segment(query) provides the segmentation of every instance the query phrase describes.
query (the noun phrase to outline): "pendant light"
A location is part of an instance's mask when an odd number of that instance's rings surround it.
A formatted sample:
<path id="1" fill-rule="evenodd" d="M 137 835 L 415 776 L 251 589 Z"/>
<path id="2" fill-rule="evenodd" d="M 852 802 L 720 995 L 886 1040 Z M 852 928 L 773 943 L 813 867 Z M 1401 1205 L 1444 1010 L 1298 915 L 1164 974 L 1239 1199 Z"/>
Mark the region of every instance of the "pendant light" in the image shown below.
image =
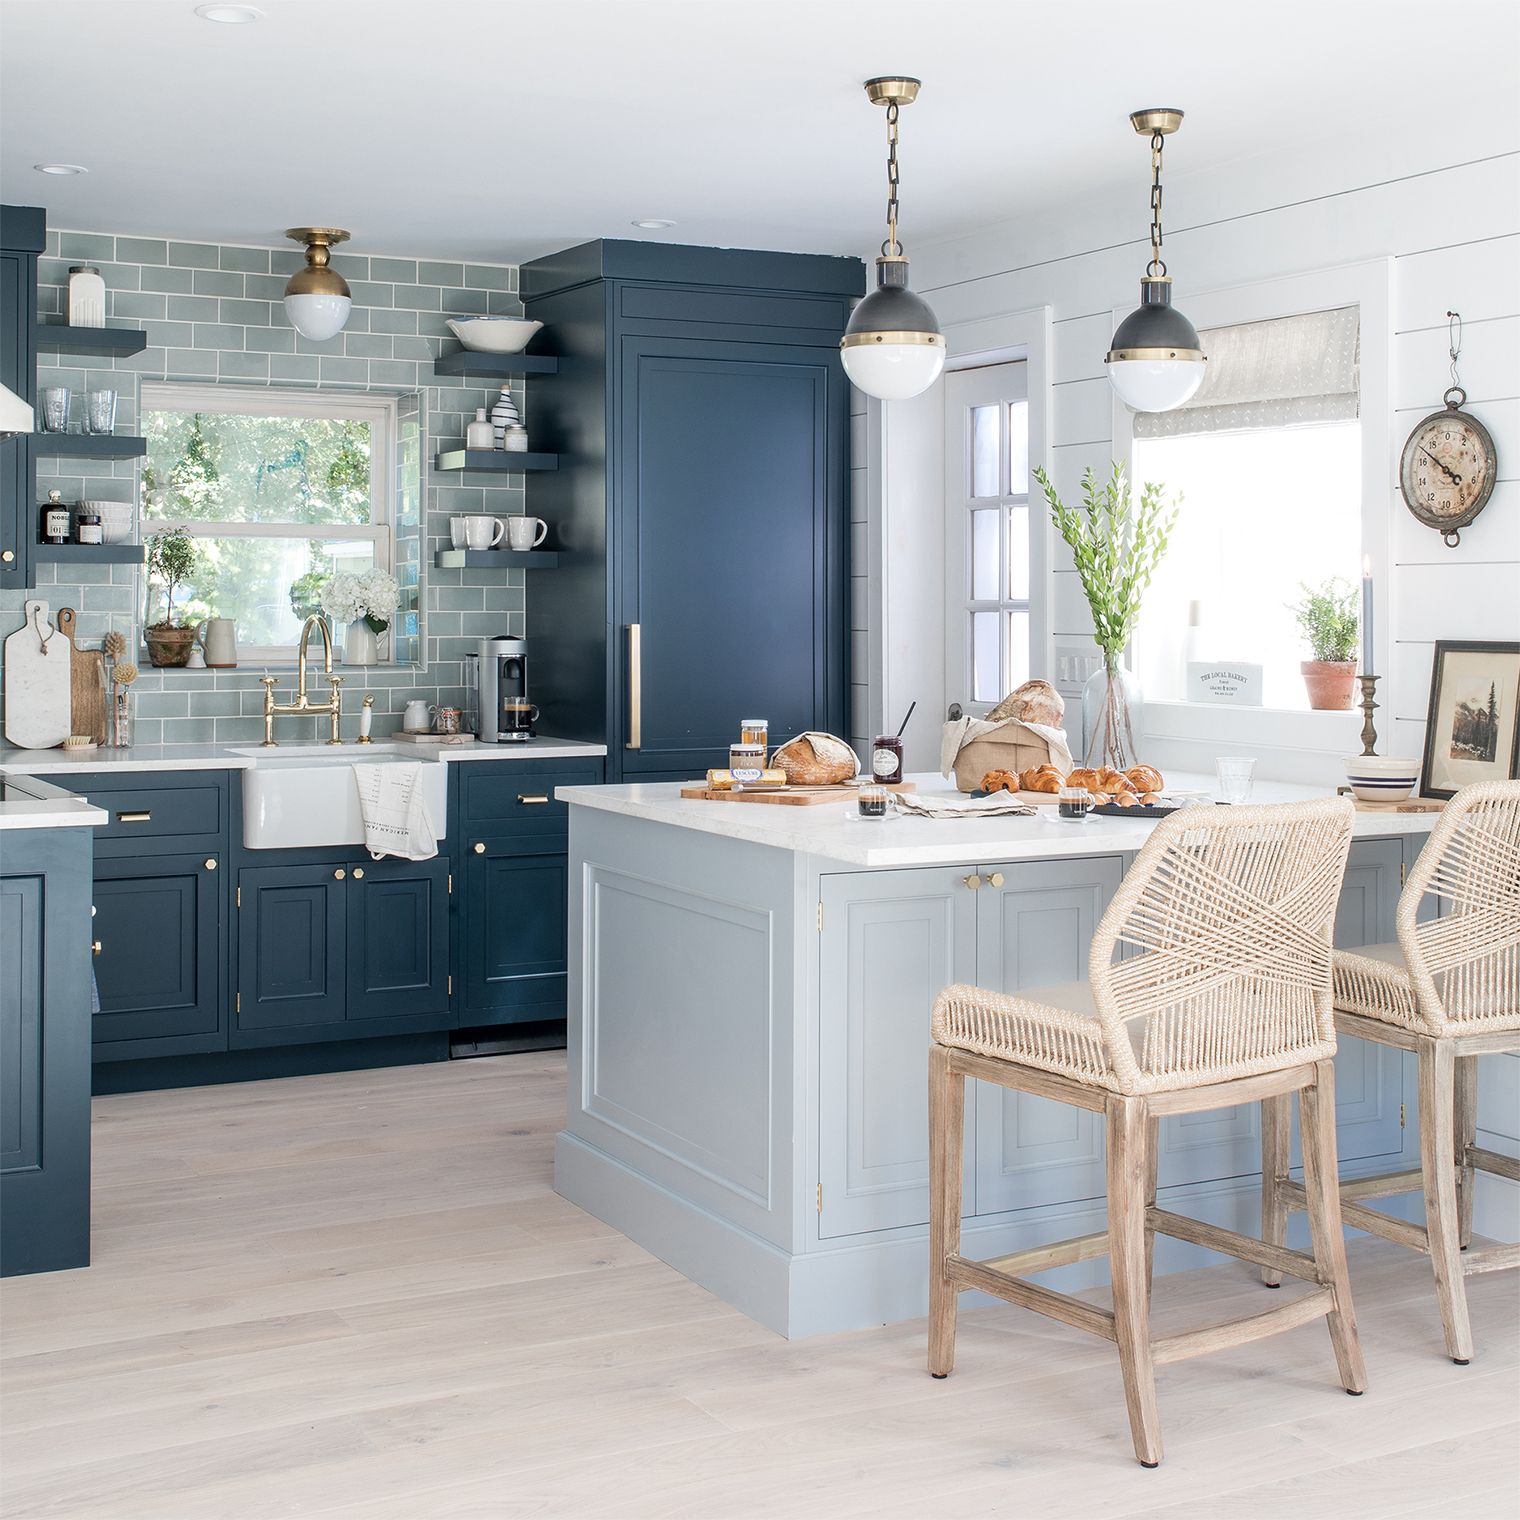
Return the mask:
<path id="1" fill-rule="evenodd" d="M 1203 380 L 1206 361 L 1195 326 L 1171 305 L 1171 281 L 1161 256 L 1162 154 L 1165 138 L 1179 129 L 1184 114 L 1180 110 L 1156 108 L 1131 113 L 1130 120 L 1137 134 L 1150 136 L 1152 165 L 1151 210 L 1151 259 L 1141 283 L 1141 305 L 1117 326 L 1106 360 L 1110 382 L 1123 401 L 1134 411 L 1153 413 L 1173 410 L 1190 400 Z"/>
<path id="2" fill-rule="evenodd" d="M 866 394 L 884 400 L 906 399 L 923 393 L 939 376 L 945 363 L 945 342 L 931 308 L 908 288 L 908 263 L 897 237 L 898 175 L 897 153 L 899 108 L 916 100 L 921 81 L 904 77 L 883 77 L 867 80 L 864 87 L 871 102 L 887 107 L 888 172 L 887 235 L 876 263 L 877 288 L 855 306 L 841 342 L 842 363 L 851 382 Z"/>
<path id="3" fill-rule="evenodd" d="M 0 383 L 0 440 L 32 432 L 34 428 L 34 416 L 32 407 L 19 396 Z"/>
<path id="4" fill-rule="evenodd" d="M 343 277 L 330 267 L 330 248 L 349 239 L 350 234 L 343 229 L 308 227 L 287 229 L 286 237 L 306 246 L 306 266 L 290 278 L 285 288 L 283 305 L 291 324 L 301 336 L 314 341 L 324 341 L 337 335 L 346 324 L 352 305 L 351 291 Z"/>

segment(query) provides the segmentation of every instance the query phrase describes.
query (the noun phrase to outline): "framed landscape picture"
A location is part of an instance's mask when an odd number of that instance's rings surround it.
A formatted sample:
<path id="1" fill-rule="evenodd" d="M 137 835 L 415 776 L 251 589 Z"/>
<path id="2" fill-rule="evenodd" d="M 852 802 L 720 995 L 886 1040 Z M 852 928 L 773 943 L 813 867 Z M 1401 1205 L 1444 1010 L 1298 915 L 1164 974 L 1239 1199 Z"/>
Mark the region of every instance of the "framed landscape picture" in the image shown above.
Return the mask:
<path id="1" fill-rule="evenodd" d="M 1422 769 L 1421 796 L 1448 799 L 1460 788 L 1476 782 L 1520 778 L 1520 643 L 1437 641 L 1435 648 Z"/>

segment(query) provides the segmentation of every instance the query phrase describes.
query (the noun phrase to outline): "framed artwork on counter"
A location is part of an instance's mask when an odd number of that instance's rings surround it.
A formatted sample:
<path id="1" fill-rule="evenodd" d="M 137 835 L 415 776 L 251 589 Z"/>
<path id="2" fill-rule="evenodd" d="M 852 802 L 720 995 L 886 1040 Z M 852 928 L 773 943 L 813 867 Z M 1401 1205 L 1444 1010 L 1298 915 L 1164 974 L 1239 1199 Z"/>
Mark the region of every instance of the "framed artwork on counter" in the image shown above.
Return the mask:
<path id="1" fill-rule="evenodd" d="M 1438 641 L 1435 646 L 1422 767 L 1421 796 L 1448 799 L 1463 786 L 1485 781 L 1520 778 L 1520 642 Z"/>

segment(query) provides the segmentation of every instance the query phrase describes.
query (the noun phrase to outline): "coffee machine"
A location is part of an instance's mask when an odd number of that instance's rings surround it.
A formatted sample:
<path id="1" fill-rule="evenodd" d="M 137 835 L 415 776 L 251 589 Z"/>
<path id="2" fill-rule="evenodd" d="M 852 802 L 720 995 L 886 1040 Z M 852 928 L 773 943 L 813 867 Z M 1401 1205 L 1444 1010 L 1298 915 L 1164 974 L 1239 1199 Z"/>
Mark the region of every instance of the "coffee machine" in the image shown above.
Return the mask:
<path id="1" fill-rule="evenodd" d="M 475 670 L 471 682 L 476 709 L 476 737 L 483 742 L 524 742 L 533 736 L 533 725 L 539 710 L 528 701 L 526 640 L 505 635 L 480 640 L 477 654 L 468 657 L 467 664 Z"/>

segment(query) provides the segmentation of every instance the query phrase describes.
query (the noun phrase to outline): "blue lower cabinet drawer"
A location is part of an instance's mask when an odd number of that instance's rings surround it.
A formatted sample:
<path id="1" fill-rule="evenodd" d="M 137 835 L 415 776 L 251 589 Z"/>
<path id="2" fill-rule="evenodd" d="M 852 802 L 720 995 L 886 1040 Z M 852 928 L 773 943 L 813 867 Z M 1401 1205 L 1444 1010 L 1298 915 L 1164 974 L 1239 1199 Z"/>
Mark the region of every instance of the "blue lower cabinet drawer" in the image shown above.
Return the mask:
<path id="1" fill-rule="evenodd" d="M 106 812 L 108 822 L 94 834 L 97 855 L 142 854 L 196 849 L 217 850 L 224 846 L 229 818 L 228 778 L 223 772 L 171 771 L 119 776 L 88 775 L 69 781 L 69 788 Z"/>
<path id="2" fill-rule="evenodd" d="M 599 784 L 603 775 L 601 760 L 582 762 L 513 762 L 461 764 L 460 815 L 466 838 L 471 840 L 493 832 L 527 830 L 541 833 L 547 825 L 565 825 L 569 806 L 554 796 L 558 786 Z"/>

